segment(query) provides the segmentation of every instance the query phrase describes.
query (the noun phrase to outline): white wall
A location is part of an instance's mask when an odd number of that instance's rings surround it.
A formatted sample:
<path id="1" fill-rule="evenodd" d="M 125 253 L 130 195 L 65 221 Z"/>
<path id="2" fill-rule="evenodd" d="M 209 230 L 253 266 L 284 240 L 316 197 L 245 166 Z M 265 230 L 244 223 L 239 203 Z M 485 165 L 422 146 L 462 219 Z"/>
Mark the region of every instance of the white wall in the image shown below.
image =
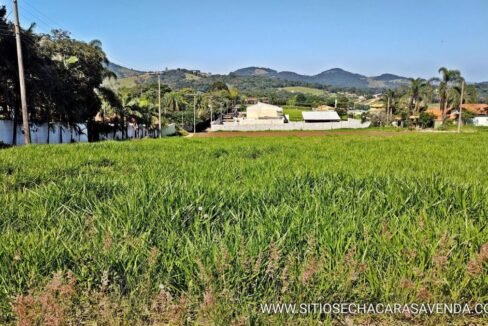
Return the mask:
<path id="1" fill-rule="evenodd" d="M 472 119 L 473 125 L 478 126 L 488 126 L 488 116 L 477 116 L 479 117 L 475 117 Z"/>
<path id="2" fill-rule="evenodd" d="M 131 139 L 138 138 L 143 138 L 147 137 L 156 138 L 157 136 L 157 131 L 149 131 L 148 129 L 141 127 L 137 128 L 133 125 L 129 123 L 127 130 L 127 137 Z M 115 133 L 115 138 L 114 136 L 114 132 L 108 132 L 107 134 L 103 133 L 100 133 L 100 140 L 120 140 L 124 138 L 120 130 Z M 162 136 L 168 136 L 176 134 L 176 128 L 175 124 L 171 124 L 164 127 L 163 126 L 161 132 Z"/>
<path id="3" fill-rule="evenodd" d="M 49 143 L 54 144 L 60 143 L 60 135 L 62 135 L 61 143 L 80 142 L 88 142 L 86 126 L 85 124 L 77 124 L 78 128 L 74 128 L 70 128 L 58 123 L 53 123 L 49 129 Z M 43 124 L 32 124 L 30 128 L 31 136 L 31 142 L 34 144 L 46 144 L 48 140 L 48 127 L 47 122 Z M 13 143 L 13 133 L 14 123 L 10 120 L 0 120 L 0 142 L 12 145 Z M 24 145 L 24 139 L 21 125 L 16 125 L 16 139 L 15 143 L 18 145 Z M 78 132 L 77 129 L 82 129 Z"/>
<path id="4" fill-rule="evenodd" d="M 239 118 L 234 118 L 234 122 L 224 122 L 224 125 L 234 126 L 243 125 L 280 125 L 285 123 L 284 118 L 274 119 L 259 119 Z"/>
<path id="5" fill-rule="evenodd" d="M 370 122 L 362 123 L 358 120 L 350 119 L 347 121 L 320 123 L 291 122 L 282 124 L 262 124 L 246 125 L 238 124 L 212 124 L 211 131 L 265 131 L 269 130 L 274 131 L 309 130 L 323 130 L 346 129 L 361 129 L 370 127 Z"/>
<path id="6" fill-rule="evenodd" d="M 87 129 L 86 124 L 77 124 L 77 128 L 70 128 L 58 123 L 52 123 L 49 129 L 49 143 L 52 144 L 79 142 L 88 142 Z M 31 133 L 31 140 L 32 144 L 47 144 L 48 136 L 48 127 L 47 122 L 43 124 L 37 125 L 33 124 L 30 129 Z M 14 125 L 12 120 L 0 120 L 0 142 L 7 144 L 12 145 L 13 131 Z M 174 135 L 176 132 L 175 123 L 162 128 L 162 135 L 165 136 Z M 16 136 L 16 145 L 23 145 L 24 143 L 22 129 L 22 125 L 17 125 Z M 151 133 L 146 129 L 139 130 L 138 138 L 151 137 L 156 137 L 157 133 Z M 136 129 L 130 124 L 128 132 L 129 138 L 136 138 Z M 100 134 L 100 139 L 112 140 L 114 135 L 112 131 L 107 134 Z M 122 139 L 122 133 L 118 130 L 114 139 Z"/>
<path id="7" fill-rule="evenodd" d="M 173 122 L 173 124 L 169 124 L 168 126 L 163 127 L 161 132 L 162 136 L 171 136 L 176 134 L 176 126 Z"/>

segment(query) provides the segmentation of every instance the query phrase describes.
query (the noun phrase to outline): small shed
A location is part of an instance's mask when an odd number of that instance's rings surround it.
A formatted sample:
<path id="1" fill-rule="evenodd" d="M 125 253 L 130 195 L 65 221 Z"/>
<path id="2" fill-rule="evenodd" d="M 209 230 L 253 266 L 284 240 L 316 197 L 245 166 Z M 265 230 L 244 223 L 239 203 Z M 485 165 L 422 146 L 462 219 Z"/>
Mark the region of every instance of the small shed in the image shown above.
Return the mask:
<path id="1" fill-rule="evenodd" d="M 331 122 L 340 122 L 340 118 L 336 111 L 304 111 L 302 112 L 303 120 L 307 123 L 312 123 Z"/>

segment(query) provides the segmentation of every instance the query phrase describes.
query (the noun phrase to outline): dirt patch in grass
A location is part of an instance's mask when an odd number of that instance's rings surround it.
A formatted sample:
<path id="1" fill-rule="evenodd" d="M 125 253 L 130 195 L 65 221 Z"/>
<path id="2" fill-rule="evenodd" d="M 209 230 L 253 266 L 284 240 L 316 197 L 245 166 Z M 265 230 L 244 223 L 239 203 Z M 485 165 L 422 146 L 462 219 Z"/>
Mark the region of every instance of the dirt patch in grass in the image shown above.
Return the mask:
<path id="1" fill-rule="evenodd" d="M 360 130 L 356 131 L 350 130 L 352 131 L 261 131 L 239 132 L 216 132 L 198 133 L 193 137 L 204 138 L 220 138 L 243 137 L 287 137 L 291 136 L 302 137 L 323 136 L 346 135 L 354 135 L 377 136 L 397 136 L 405 133 L 406 132 L 386 131 L 376 131 Z"/>

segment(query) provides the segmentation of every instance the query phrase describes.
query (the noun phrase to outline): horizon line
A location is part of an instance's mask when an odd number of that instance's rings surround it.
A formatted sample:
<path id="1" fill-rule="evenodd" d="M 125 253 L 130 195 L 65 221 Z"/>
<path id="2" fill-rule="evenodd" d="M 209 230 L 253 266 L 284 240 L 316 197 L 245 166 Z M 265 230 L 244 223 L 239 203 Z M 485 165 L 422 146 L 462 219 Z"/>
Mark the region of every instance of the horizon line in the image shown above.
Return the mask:
<path id="1" fill-rule="evenodd" d="M 392 75 L 406 79 L 413 78 L 417 77 L 410 77 L 404 76 L 400 74 L 389 72 L 385 72 L 378 74 L 372 75 L 368 75 L 357 72 L 355 72 L 338 67 L 337 66 L 332 68 L 327 69 L 314 74 L 310 74 L 302 73 L 296 71 L 290 70 L 279 70 L 268 67 L 256 65 L 247 66 L 235 69 L 225 73 L 216 73 L 197 68 L 173 67 L 166 67 L 160 70 L 156 69 L 141 69 L 130 67 L 127 65 L 110 60 L 109 62 L 122 67 L 128 69 L 139 72 L 146 73 L 163 72 L 167 70 L 173 70 L 182 69 L 192 71 L 198 71 L 204 73 L 208 73 L 212 75 L 229 75 L 234 72 L 238 70 L 250 68 L 267 69 L 275 71 L 279 73 L 285 72 L 289 72 L 304 76 L 311 77 L 316 76 L 324 72 L 335 70 L 341 70 L 348 73 L 359 75 L 364 77 L 371 78 L 379 77 L 385 75 Z M 476 84 L 488 82 L 488 77 L 486 80 L 472 81 L 466 80 L 466 83 Z M 428 80 L 428 78 L 422 77 L 418 77 L 423 79 Z"/>

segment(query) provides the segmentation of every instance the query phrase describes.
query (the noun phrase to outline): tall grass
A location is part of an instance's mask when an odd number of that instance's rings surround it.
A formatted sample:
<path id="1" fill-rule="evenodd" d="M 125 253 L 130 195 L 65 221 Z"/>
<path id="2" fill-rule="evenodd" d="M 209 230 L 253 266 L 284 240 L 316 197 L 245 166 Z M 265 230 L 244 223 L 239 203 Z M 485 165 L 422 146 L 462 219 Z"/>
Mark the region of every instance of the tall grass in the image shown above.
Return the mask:
<path id="1" fill-rule="evenodd" d="M 159 322 L 238 323 L 278 322 L 295 316 L 267 316 L 259 313 L 258 304 L 270 302 L 488 302 L 488 179 L 486 165 L 488 133 L 460 134 L 400 134 L 390 137 L 341 135 L 299 138 L 168 139 L 6 149 L 0 152 L 0 308 L 1 322 L 49 322 L 51 318 L 62 323 L 101 320 L 111 323 L 127 319 L 142 324 Z"/>

